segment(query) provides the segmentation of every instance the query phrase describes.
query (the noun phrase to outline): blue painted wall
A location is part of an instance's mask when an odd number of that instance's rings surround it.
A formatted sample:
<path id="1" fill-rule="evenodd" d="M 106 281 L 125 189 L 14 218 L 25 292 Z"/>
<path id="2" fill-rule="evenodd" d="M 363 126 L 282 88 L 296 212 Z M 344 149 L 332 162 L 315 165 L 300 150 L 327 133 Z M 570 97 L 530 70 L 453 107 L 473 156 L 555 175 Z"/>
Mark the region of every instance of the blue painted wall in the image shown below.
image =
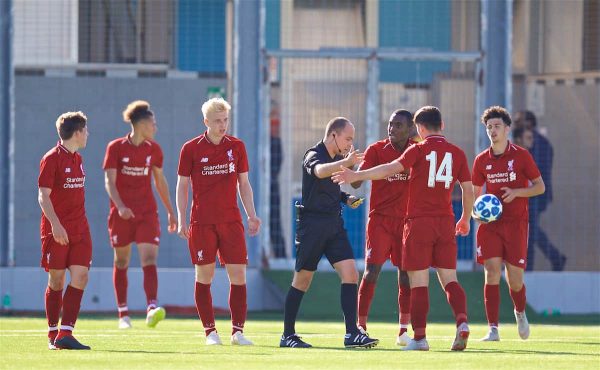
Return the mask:
<path id="1" fill-rule="evenodd" d="M 187 71 L 196 71 L 204 73 L 213 73 L 218 74 L 226 72 L 226 28 L 226 0 L 179 0 L 177 10 L 177 69 Z"/>
<path id="2" fill-rule="evenodd" d="M 266 48 L 268 49 L 275 50 L 280 49 L 281 9 L 281 0 L 265 0 L 266 10 Z"/>
<path id="3" fill-rule="evenodd" d="M 429 50 L 442 51 L 451 51 L 451 4 L 449 0 L 380 0 L 379 15 L 379 47 L 421 48 Z M 450 67 L 450 62 L 409 62 L 383 61 L 381 64 L 380 77 L 381 82 L 417 83 L 426 84 L 431 83 L 434 73 L 449 71 Z"/>

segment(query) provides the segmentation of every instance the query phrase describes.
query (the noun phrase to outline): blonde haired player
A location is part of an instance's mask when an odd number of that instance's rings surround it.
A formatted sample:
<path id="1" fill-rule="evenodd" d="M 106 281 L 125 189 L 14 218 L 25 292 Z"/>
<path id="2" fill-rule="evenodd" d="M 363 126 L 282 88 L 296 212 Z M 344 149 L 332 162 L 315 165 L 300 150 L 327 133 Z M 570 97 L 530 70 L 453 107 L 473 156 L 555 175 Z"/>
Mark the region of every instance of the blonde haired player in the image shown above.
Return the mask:
<path id="1" fill-rule="evenodd" d="M 231 313 L 232 329 L 231 344 L 236 345 L 252 345 L 253 343 L 244 336 L 243 332 L 247 311 L 246 275 L 247 253 L 241 216 L 237 203 L 236 193 L 238 193 L 246 212 L 249 236 L 255 236 L 259 232 L 261 221 L 256 214 L 253 199 L 253 193 L 248 176 L 249 166 L 245 147 L 242 141 L 227 134 L 230 106 L 223 98 L 214 98 L 205 102 L 202 107 L 206 131 L 201 135 L 186 142 L 181 149 L 178 171 L 177 196 L 177 205 L 179 225 L 178 232 L 179 236 L 187 240 L 192 264 L 195 266 L 195 298 L 197 310 L 204 327 L 207 345 L 218 345 L 223 344 L 216 330 L 210 287 L 214 276 L 217 254 L 221 263 L 225 265 L 230 282 L 229 304 Z M 191 184 L 193 196 L 189 225 L 187 217 L 188 191 Z"/>

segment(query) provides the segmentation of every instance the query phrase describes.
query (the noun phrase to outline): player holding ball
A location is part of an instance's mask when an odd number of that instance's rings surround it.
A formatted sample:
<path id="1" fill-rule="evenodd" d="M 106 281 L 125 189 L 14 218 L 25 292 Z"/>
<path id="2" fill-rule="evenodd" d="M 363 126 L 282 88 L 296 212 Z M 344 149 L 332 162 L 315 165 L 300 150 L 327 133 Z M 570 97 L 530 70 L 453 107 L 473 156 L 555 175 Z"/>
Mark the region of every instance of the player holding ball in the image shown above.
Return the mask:
<path id="1" fill-rule="evenodd" d="M 475 219 L 482 222 L 477 233 L 477 261 L 485 267 L 485 285 L 484 289 L 485 307 L 489 331 L 482 341 L 499 341 L 498 316 L 500 297 L 499 286 L 503 261 L 505 264 L 507 281 L 510 288 L 510 294 L 514 304 L 514 311 L 520 337 L 526 340 L 529 336 L 529 326 L 525 312 L 526 302 L 526 290 L 523 280 L 524 270 L 527 264 L 528 218 L 528 198 L 544 193 L 545 186 L 539 170 L 528 150 L 509 142 L 508 137 L 512 121 L 509 112 L 504 107 L 494 106 L 485 110 L 481 118 L 491 143 L 490 147 L 478 155 L 474 161 L 472 177 L 475 197 L 480 197 L 484 184 L 487 192 L 502 200 L 502 216 L 496 222 L 484 223 L 475 215 Z"/>

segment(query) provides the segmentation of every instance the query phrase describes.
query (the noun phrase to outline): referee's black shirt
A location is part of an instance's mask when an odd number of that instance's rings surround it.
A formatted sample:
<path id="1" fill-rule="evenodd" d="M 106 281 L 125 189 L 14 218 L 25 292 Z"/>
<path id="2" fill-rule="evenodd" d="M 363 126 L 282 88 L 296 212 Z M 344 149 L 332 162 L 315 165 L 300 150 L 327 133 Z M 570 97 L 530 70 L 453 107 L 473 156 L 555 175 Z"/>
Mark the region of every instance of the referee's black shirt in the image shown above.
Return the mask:
<path id="1" fill-rule="evenodd" d="M 333 159 L 328 152 L 325 144 L 321 141 L 313 147 L 307 150 L 304 156 L 303 165 L 302 190 L 302 198 L 303 212 L 308 213 L 314 213 L 328 215 L 340 215 L 341 209 L 341 202 L 345 203 L 348 198 L 348 194 L 341 191 L 340 186 L 332 181 L 330 177 L 321 179 L 316 176 L 315 171 L 315 167 L 320 164 L 324 164 L 342 160 L 342 156 L 336 155 Z"/>

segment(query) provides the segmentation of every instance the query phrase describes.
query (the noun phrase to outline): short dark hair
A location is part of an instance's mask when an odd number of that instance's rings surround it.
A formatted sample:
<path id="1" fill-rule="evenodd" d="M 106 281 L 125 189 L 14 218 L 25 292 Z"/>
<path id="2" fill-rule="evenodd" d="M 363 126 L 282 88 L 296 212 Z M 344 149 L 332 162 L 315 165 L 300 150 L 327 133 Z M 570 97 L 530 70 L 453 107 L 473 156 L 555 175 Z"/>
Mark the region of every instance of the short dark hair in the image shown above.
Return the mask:
<path id="1" fill-rule="evenodd" d="M 503 121 L 506 126 L 511 126 L 512 122 L 509 112 L 504 108 L 500 106 L 491 106 L 484 111 L 481 117 L 481 121 L 485 126 L 490 119 L 499 118 Z"/>
<path id="2" fill-rule="evenodd" d="M 340 134 L 340 133 L 350 122 L 347 118 L 343 117 L 335 117 L 328 122 L 326 128 L 326 137 L 330 135 L 331 133 L 335 132 L 336 134 Z"/>
<path id="3" fill-rule="evenodd" d="M 141 100 L 137 100 L 130 103 L 123 112 L 123 117 L 124 121 L 135 125 L 138 121 L 154 116 L 153 110 L 150 110 L 150 104 L 146 101 Z"/>
<path id="4" fill-rule="evenodd" d="M 434 106 L 424 106 L 418 110 L 415 114 L 414 119 L 415 123 L 425 126 L 428 130 L 433 131 L 440 131 L 442 123 L 442 118 L 440 110 Z"/>
<path id="5" fill-rule="evenodd" d="M 403 117 L 411 123 L 413 123 L 413 115 L 410 111 L 403 109 L 396 109 L 392 114 L 389 121 L 392 122 L 397 117 Z"/>
<path id="6" fill-rule="evenodd" d="M 537 126 L 537 119 L 535 115 L 532 111 L 526 110 L 522 111 L 520 113 L 523 117 L 524 120 L 532 122 L 531 123 L 531 127 L 534 128 Z"/>
<path id="7" fill-rule="evenodd" d="M 87 118 L 83 112 L 79 111 L 75 112 L 68 112 L 61 114 L 58 118 L 56 122 L 56 126 L 58 131 L 59 137 L 63 140 L 68 140 L 72 138 L 73 134 L 77 131 L 81 131 L 86 126 L 87 122 Z"/>

